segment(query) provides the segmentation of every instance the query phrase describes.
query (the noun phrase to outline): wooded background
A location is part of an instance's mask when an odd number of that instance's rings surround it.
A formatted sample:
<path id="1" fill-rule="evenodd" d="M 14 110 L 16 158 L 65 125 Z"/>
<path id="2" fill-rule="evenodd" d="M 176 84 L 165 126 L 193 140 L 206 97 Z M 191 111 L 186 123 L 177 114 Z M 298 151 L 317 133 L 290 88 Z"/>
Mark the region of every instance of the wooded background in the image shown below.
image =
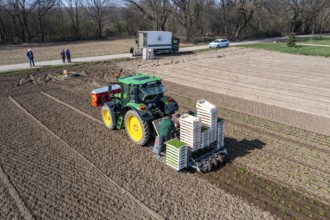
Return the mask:
<path id="1" fill-rule="evenodd" d="M 134 37 L 139 30 L 160 30 L 171 31 L 184 41 L 197 42 L 216 37 L 226 37 L 232 40 L 251 38 L 287 35 L 291 31 L 301 34 L 321 33 L 330 31 L 330 0 L 116 0 L 0 0 L 0 43 L 47 42 Z"/>

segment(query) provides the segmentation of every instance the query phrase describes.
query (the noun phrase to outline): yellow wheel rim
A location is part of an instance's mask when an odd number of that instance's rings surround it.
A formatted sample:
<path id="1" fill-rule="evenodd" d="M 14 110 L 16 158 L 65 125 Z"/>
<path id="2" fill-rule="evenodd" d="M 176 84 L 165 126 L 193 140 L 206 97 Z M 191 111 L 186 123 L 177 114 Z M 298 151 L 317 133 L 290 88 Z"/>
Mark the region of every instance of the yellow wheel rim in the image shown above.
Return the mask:
<path id="1" fill-rule="evenodd" d="M 136 116 L 132 115 L 131 115 L 127 117 L 126 127 L 128 132 L 130 136 L 134 141 L 139 142 L 143 137 L 143 132 L 142 125 L 138 118 Z"/>
<path id="2" fill-rule="evenodd" d="M 103 109 L 102 113 L 103 119 L 103 120 L 107 126 L 111 126 L 112 122 L 111 114 L 110 113 L 107 109 Z"/>

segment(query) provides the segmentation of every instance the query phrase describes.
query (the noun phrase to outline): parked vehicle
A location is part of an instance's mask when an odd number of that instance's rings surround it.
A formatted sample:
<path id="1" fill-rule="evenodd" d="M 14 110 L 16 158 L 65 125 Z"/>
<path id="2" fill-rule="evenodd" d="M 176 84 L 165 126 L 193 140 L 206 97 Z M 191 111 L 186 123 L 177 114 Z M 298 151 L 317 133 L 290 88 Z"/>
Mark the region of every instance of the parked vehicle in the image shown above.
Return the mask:
<path id="1" fill-rule="evenodd" d="M 215 40 L 210 43 L 209 44 L 209 48 L 215 48 L 228 47 L 230 43 L 228 39 L 217 39 Z"/>
<path id="2" fill-rule="evenodd" d="M 179 45 L 180 41 L 177 37 L 176 39 L 171 32 L 161 31 L 140 31 L 138 32 L 137 41 L 137 49 L 141 55 L 142 53 L 143 48 L 153 49 L 155 54 L 163 52 L 164 53 L 174 53 L 178 51 L 179 49 Z"/>

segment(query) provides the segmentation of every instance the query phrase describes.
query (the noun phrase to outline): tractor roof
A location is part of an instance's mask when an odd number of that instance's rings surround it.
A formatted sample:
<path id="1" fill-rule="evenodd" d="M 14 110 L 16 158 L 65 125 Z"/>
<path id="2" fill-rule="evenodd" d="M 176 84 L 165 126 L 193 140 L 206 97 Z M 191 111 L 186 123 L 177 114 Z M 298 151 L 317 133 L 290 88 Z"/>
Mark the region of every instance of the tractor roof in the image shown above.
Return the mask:
<path id="1" fill-rule="evenodd" d="M 132 76 L 122 77 L 118 79 L 119 82 L 125 84 L 142 85 L 150 82 L 161 81 L 161 79 L 160 77 L 156 77 L 148 74 L 139 74 Z"/>

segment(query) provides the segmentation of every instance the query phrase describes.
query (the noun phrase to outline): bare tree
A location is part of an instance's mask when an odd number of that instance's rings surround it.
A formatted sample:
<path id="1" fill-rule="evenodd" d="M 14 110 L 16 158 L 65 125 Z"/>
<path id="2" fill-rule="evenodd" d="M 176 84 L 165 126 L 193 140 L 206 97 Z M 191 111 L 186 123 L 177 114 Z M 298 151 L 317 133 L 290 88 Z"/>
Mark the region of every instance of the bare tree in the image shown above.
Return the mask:
<path id="1" fill-rule="evenodd" d="M 328 25 L 329 28 L 330 20 L 330 3 L 329 1 L 329 6 L 322 9 L 322 12 L 321 10 L 320 15 L 318 19 L 317 26 L 318 33 L 322 33 L 325 26 Z"/>
<path id="2" fill-rule="evenodd" d="M 29 28 L 29 23 L 31 18 L 32 20 L 32 13 L 36 6 L 36 1 L 28 0 L 8 0 L 8 3 L 12 8 L 11 12 L 13 20 L 16 22 L 16 18 L 17 19 L 19 23 L 19 27 L 21 34 L 21 40 L 24 42 L 28 42 L 30 41 L 32 37 Z"/>
<path id="3" fill-rule="evenodd" d="M 142 1 L 136 0 L 123 0 L 126 4 L 135 6 L 150 23 L 152 24 L 153 30 L 165 30 L 166 23 L 168 20 L 170 14 L 171 8 L 170 0 L 140 0 Z"/>
<path id="4" fill-rule="evenodd" d="M 66 9 L 69 16 L 69 21 L 70 19 L 71 23 L 72 34 L 76 40 L 79 40 L 80 38 L 80 8 L 82 7 L 82 3 L 81 0 L 65 0 L 66 5 Z"/>
<path id="5" fill-rule="evenodd" d="M 85 8 L 88 14 L 92 19 L 96 27 L 97 34 L 99 38 L 102 38 L 103 30 L 105 22 L 107 9 L 109 2 L 109 0 L 86 0 L 83 2 L 87 5 L 86 6 Z"/>
<path id="6" fill-rule="evenodd" d="M 185 31 L 185 39 L 186 41 L 190 41 L 191 37 L 195 34 L 194 25 L 201 18 L 203 10 L 203 7 L 205 2 L 202 0 L 173 0 L 174 8 L 174 14 L 179 23 L 181 24 Z"/>
<path id="7" fill-rule="evenodd" d="M 292 31 L 296 32 L 307 33 L 313 30 L 312 26 L 316 27 L 315 26 L 315 23 L 322 10 L 324 9 L 328 2 L 328 0 L 285 0 L 285 3 L 287 3 L 291 11 L 292 15 L 292 23 L 291 27 Z"/>
<path id="8" fill-rule="evenodd" d="M 246 27 L 248 25 L 252 18 L 255 12 L 255 8 L 257 4 L 257 1 L 252 0 L 240 0 L 240 1 L 237 8 L 238 15 L 237 19 L 235 23 L 236 30 L 235 35 L 235 39 L 239 39 L 242 29 Z"/>
<path id="9" fill-rule="evenodd" d="M 7 39 L 7 34 L 5 22 L 4 19 L 5 21 L 5 13 L 6 13 L 4 4 L 3 0 L 0 0 L 0 42 L 6 43 Z"/>
<path id="10" fill-rule="evenodd" d="M 330 31 L 330 0 L 324 0 L 0 0 L 0 42 L 19 43 L 19 42 L 42 41 L 76 39 L 92 39 L 107 36 L 119 37 L 135 35 L 137 30 L 169 30 L 189 41 L 194 40 L 200 40 L 199 36 L 224 35 L 232 39 L 239 39 L 245 37 L 276 36 L 287 33 L 293 30 L 299 33 L 324 32 Z"/>
<path id="11" fill-rule="evenodd" d="M 44 17 L 54 6 L 56 2 L 56 0 L 36 0 L 36 7 L 38 23 L 40 36 L 42 42 L 45 42 L 45 32 L 43 22 Z"/>

